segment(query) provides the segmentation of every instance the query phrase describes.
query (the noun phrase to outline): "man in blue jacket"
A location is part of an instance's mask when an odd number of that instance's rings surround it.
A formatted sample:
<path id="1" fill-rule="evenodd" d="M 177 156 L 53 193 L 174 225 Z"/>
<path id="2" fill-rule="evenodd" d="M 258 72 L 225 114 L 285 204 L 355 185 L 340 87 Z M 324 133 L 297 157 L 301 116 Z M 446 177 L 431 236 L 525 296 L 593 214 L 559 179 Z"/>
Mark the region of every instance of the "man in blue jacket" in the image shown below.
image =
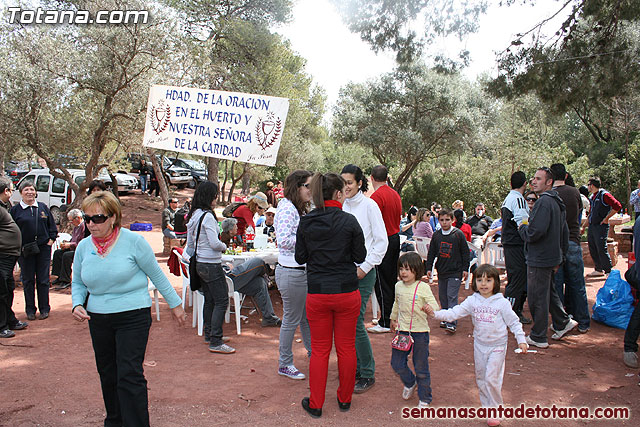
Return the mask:
<path id="1" fill-rule="evenodd" d="M 564 310 L 554 285 L 554 273 L 562 263 L 568 247 L 568 239 L 569 233 L 566 221 L 566 212 L 564 204 L 556 191 L 552 189 L 554 180 L 549 168 L 543 167 L 537 169 L 531 184 L 533 189 L 539 197 L 532 210 L 527 224 L 522 223 L 518 231 L 524 242 L 528 244 L 528 251 L 526 256 L 527 266 L 527 296 L 533 324 L 530 335 L 526 337 L 527 344 L 546 349 L 549 345 L 547 341 L 548 317 L 551 312 L 554 333 L 551 338 L 559 340 L 570 331 L 577 326 L 577 322 L 570 318 Z"/>

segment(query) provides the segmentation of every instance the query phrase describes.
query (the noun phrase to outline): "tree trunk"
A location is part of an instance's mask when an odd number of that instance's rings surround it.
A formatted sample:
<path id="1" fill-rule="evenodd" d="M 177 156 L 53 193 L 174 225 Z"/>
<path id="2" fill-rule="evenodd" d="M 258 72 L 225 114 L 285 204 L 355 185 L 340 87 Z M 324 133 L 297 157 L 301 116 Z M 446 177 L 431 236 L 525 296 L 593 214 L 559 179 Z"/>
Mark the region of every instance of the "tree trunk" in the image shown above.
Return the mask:
<path id="1" fill-rule="evenodd" d="M 156 156 L 156 151 L 151 152 L 151 149 L 147 148 L 146 151 L 149 156 L 151 160 L 153 169 L 156 177 L 160 192 L 160 196 L 163 202 L 163 206 L 168 206 L 168 197 L 169 199 L 167 182 L 166 182 L 163 171 L 161 167 L 158 163 Z"/>
<path id="2" fill-rule="evenodd" d="M 625 175 L 627 191 L 626 204 L 628 206 L 628 210 L 633 216 L 633 208 L 629 202 L 631 193 L 630 169 L 629 164 L 629 133 L 628 128 L 625 132 Z"/>
<path id="3" fill-rule="evenodd" d="M 219 165 L 220 159 L 212 157 L 209 157 L 208 162 L 208 180 L 214 183 L 219 186 L 219 181 L 218 177 L 219 169 Z"/>
<path id="4" fill-rule="evenodd" d="M 245 174 L 245 170 L 243 168 L 243 172 L 236 179 L 235 176 L 235 169 L 234 167 L 236 163 L 234 160 L 231 165 L 231 169 L 232 173 L 231 178 L 232 181 L 230 189 L 228 195 L 228 200 L 230 204 L 233 196 L 233 192 L 237 183 L 242 179 Z"/>
<path id="5" fill-rule="evenodd" d="M 224 162 L 225 166 L 224 179 L 223 183 L 220 189 L 220 193 L 221 197 L 220 198 L 220 202 L 224 202 L 225 198 L 225 190 L 228 179 L 228 160 L 225 159 Z"/>
<path id="6" fill-rule="evenodd" d="M 242 184 L 242 194 L 247 196 L 250 192 L 251 174 L 249 168 L 248 163 L 244 163 L 243 169 Z"/>

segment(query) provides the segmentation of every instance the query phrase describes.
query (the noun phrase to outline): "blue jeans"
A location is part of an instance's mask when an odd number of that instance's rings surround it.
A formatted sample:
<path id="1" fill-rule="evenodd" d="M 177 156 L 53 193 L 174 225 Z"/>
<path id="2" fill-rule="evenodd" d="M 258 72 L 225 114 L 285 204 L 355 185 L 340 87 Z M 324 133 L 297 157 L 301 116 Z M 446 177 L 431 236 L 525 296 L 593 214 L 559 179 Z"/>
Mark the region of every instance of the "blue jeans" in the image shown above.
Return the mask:
<path id="1" fill-rule="evenodd" d="M 600 225 L 602 224 L 590 224 L 588 228 L 588 245 L 590 254 L 594 262 L 596 272 L 597 271 L 603 271 L 608 274 L 612 268 L 612 263 L 607 248 L 607 238 L 609 230 L 609 224 Z"/>
<path id="2" fill-rule="evenodd" d="M 566 255 L 566 259 L 555 274 L 555 285 L 557 293 L 564 305 L 567 314 L 571 314 L 574 319 L 578 322 L 580 329 L 588 329 L 590 325 L 590 319 L 585 286 L 583 256 L 581 246 L 577 243 L 570 240 Z"/>
<path id="3" fill-rule="evenodd" d="M 449 278 L 443 279 L 438 278 L 438 291 L 440 303 L 442 309 L 449 309 L 458 305 L 458 296 L 461 283 L 461 278 L 450 277 Z M 452 322 L 446 322 L 447 326 L 457 326 L 457 321 Z"/>
<path id="4" fill-rule="evenodd" d="M 411 332 L 414 342 L 412 348 L 409 352 L 398 350 L 392 348 L 391 365 L 393 369 L 400 377 L 405 387 L 412 387 L 417 381 L 418 387 L 418 394 L 420 401 L 430 403 L 432 400 L 432 394 L 430 384 L 430 374 L 428 361 L 429 351 L 429 332 Z M 415 375 L 408 366 L 408 357 L 411 350 L 413 353 L 413 360 Z M 401 331 L 398 333 L 408 335 L 408 332 Z"/>
<path id="5" fill-rule="evenodd" d="M 197 272 L 202 280 L 202 292 L 205 298 L 203 310 L 204 331 L 209 334 L 210 340 L 210 346 L 218 346 L 223 344 L 222 338 L 223 334 L 222 327 L 226 310 L 228 305 L 228 288 L 223 270 L 221 264 L 197 262 Z"/>
<path id="6" fill-rule="evenodd" d="M 163 236 L 166 237 L 173 239 L 176 239 L 177 237 L 174 231 L 170 230 L 167 228 L 166 228 L 162 230 Z"/>
<path id="7" fill-rule="evenodd" d="M 147 189 L 148 177 L 148 175 L 139 175 L 140 180 L 141 184 L 141 189 L 142 193 L 145 193 Z"/>

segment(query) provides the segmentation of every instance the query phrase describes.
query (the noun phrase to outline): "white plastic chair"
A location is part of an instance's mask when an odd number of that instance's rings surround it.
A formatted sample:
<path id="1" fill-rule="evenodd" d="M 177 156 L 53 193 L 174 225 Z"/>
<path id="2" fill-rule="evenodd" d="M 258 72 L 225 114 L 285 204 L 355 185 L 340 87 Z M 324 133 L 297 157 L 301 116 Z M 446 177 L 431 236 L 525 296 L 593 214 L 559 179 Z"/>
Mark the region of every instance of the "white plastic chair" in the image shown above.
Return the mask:
<path id="1" fill-rule="evenodd" d="M 416 252 L 420 255 L 424 262 L 426 260 L 428 256 L 428 252 L 430 244 L 431 238 L 414 236 L 415 248 L 416 246 Z"/>
<path id="2" fill-rule="evenodd" d="M 229 291 L 229 299 L 233 298 L 234 306 L 234 311 L 236 324 L 237 334 L 240 335 L 241 333 L 241 312 L 242 303 L 244 299 L 244 295 L 239 292 L 235 291 L 234 284 L 231 278 L 225 276 L 227 284 Z M 230 305 L 231 301 L 229 301 L 225 315 L 225 322 L 228 323 L 230 322 Z"/>
<path id="3" fill-rule="evenodd" d="M 60 246 L 63 241 L 70 241 L 72 237 L 70 234 L 66 233 L 59 233 L 58 236 L 53 244 L 52 243 L 51 250 L 51 259 L 53 259 L 53 255 L 56 250 L 60 249 Z"/>
<path id="4" fill-rule="evenodd" d="M 376 297 L 375 292 L 372 292 L 370 296 L 371 305 L 372 311 L 372 315 L 373 319 L 378 319 L 378 313 L 380 308 Z"/>
<path id="5" fill-rule="evenodd" d="M 180 262 L 180 275 L 182 279 L 182 305 L 183 309 L 185 308 L 187 292 L 188 290 L 189 302 L 189 306 L 193 306 L 194 292 L 190 289 L 189 265 L 179 252 L 175 249 L 171 250 L 178 258 Z"/>
<path id="6" fill-rule="evenodd" d="M 148 288 L 149 292 L 153 291 L 153 295 L 156 314 L 156 317 L 159 322 L 160 319 L 159 304 L 159 300 L 158 291 L 156 287 L 153 283 L 153 282 L 149 281 Z"/>
<path id="7" fill-rule="evenodd" d="M 503 248 L 500 242 L 490 242 L 486 244 L 484 254 L 485 258 L 485 262 L 494 266 L 498 268 L 506 268 Z"/>
<path id="8" fill-rule="evenodd" d="M 241 317 L 240 310 L 242 302 L 244 296 L 240 293 L 234 290 L 233 282 L 229 277 L 225 277 L 229 292 L 229 298 L 234 300 L 234 305 L 237 334 L 241 335 Z M 199 337 L 203 335 L 203 328 L 204 320 L 203 316 L 204 296 L 201 291 L 194 292 L 195 299 L 194 306 L 193 321 L 192 326 L 194 327 L 197 325 Z M 230 323 L 230 300 L 225 315 L 225 323 Z"/>
<path id="9" fill-rule="evenodd" d="M 478 265 L 481 259 L 482 253 L 481 248 L 477 247 L 477 246 L 470 242 L 467 242 L 469 250 L 475 251 L 474 252 L 476 256 L 474 259 L 470 260 L 467 278 L 465 282 L 465 289 L 469 289 L 469 287 L 471 279 L 471 269 L 473 265 Z"/>

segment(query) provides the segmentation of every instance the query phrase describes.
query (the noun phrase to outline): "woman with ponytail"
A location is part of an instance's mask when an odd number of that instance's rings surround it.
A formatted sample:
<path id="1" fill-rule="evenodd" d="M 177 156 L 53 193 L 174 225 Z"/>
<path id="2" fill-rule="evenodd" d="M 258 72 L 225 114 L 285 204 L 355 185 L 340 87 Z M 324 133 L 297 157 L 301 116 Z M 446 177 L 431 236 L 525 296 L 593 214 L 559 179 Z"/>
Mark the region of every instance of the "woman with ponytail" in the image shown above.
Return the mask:
<path id="1" fill-rule="evenodd" d="M 339 387 L 337 391 L 337 401 L 341 411 L 349 411 L 354 386 L 357 362 L 355 343 L 356 323 L 360 312 L 361 302 L 357 269 L 356 265 L 365 262 L 366 252 L 364 235 L 356 218 L 342 210 L 345 182 L 341 176 L 331 173 L 323 174 L 316 173 L 311 182 L 311 191 L 315 209 L 301 219 L 297 232 L 295 259 L 298 264 L 307 264 L 307 275 L 308 291 L 306 303 L 306 311 L 311 333 L 311 346 L 312 350 L 309 370 L 310 396 L 302 399 L 302 406 L 313 418 L 321 417 L 324 404 L 329 358 L 333 342 L 335 339 L 339 370 Z"/>

